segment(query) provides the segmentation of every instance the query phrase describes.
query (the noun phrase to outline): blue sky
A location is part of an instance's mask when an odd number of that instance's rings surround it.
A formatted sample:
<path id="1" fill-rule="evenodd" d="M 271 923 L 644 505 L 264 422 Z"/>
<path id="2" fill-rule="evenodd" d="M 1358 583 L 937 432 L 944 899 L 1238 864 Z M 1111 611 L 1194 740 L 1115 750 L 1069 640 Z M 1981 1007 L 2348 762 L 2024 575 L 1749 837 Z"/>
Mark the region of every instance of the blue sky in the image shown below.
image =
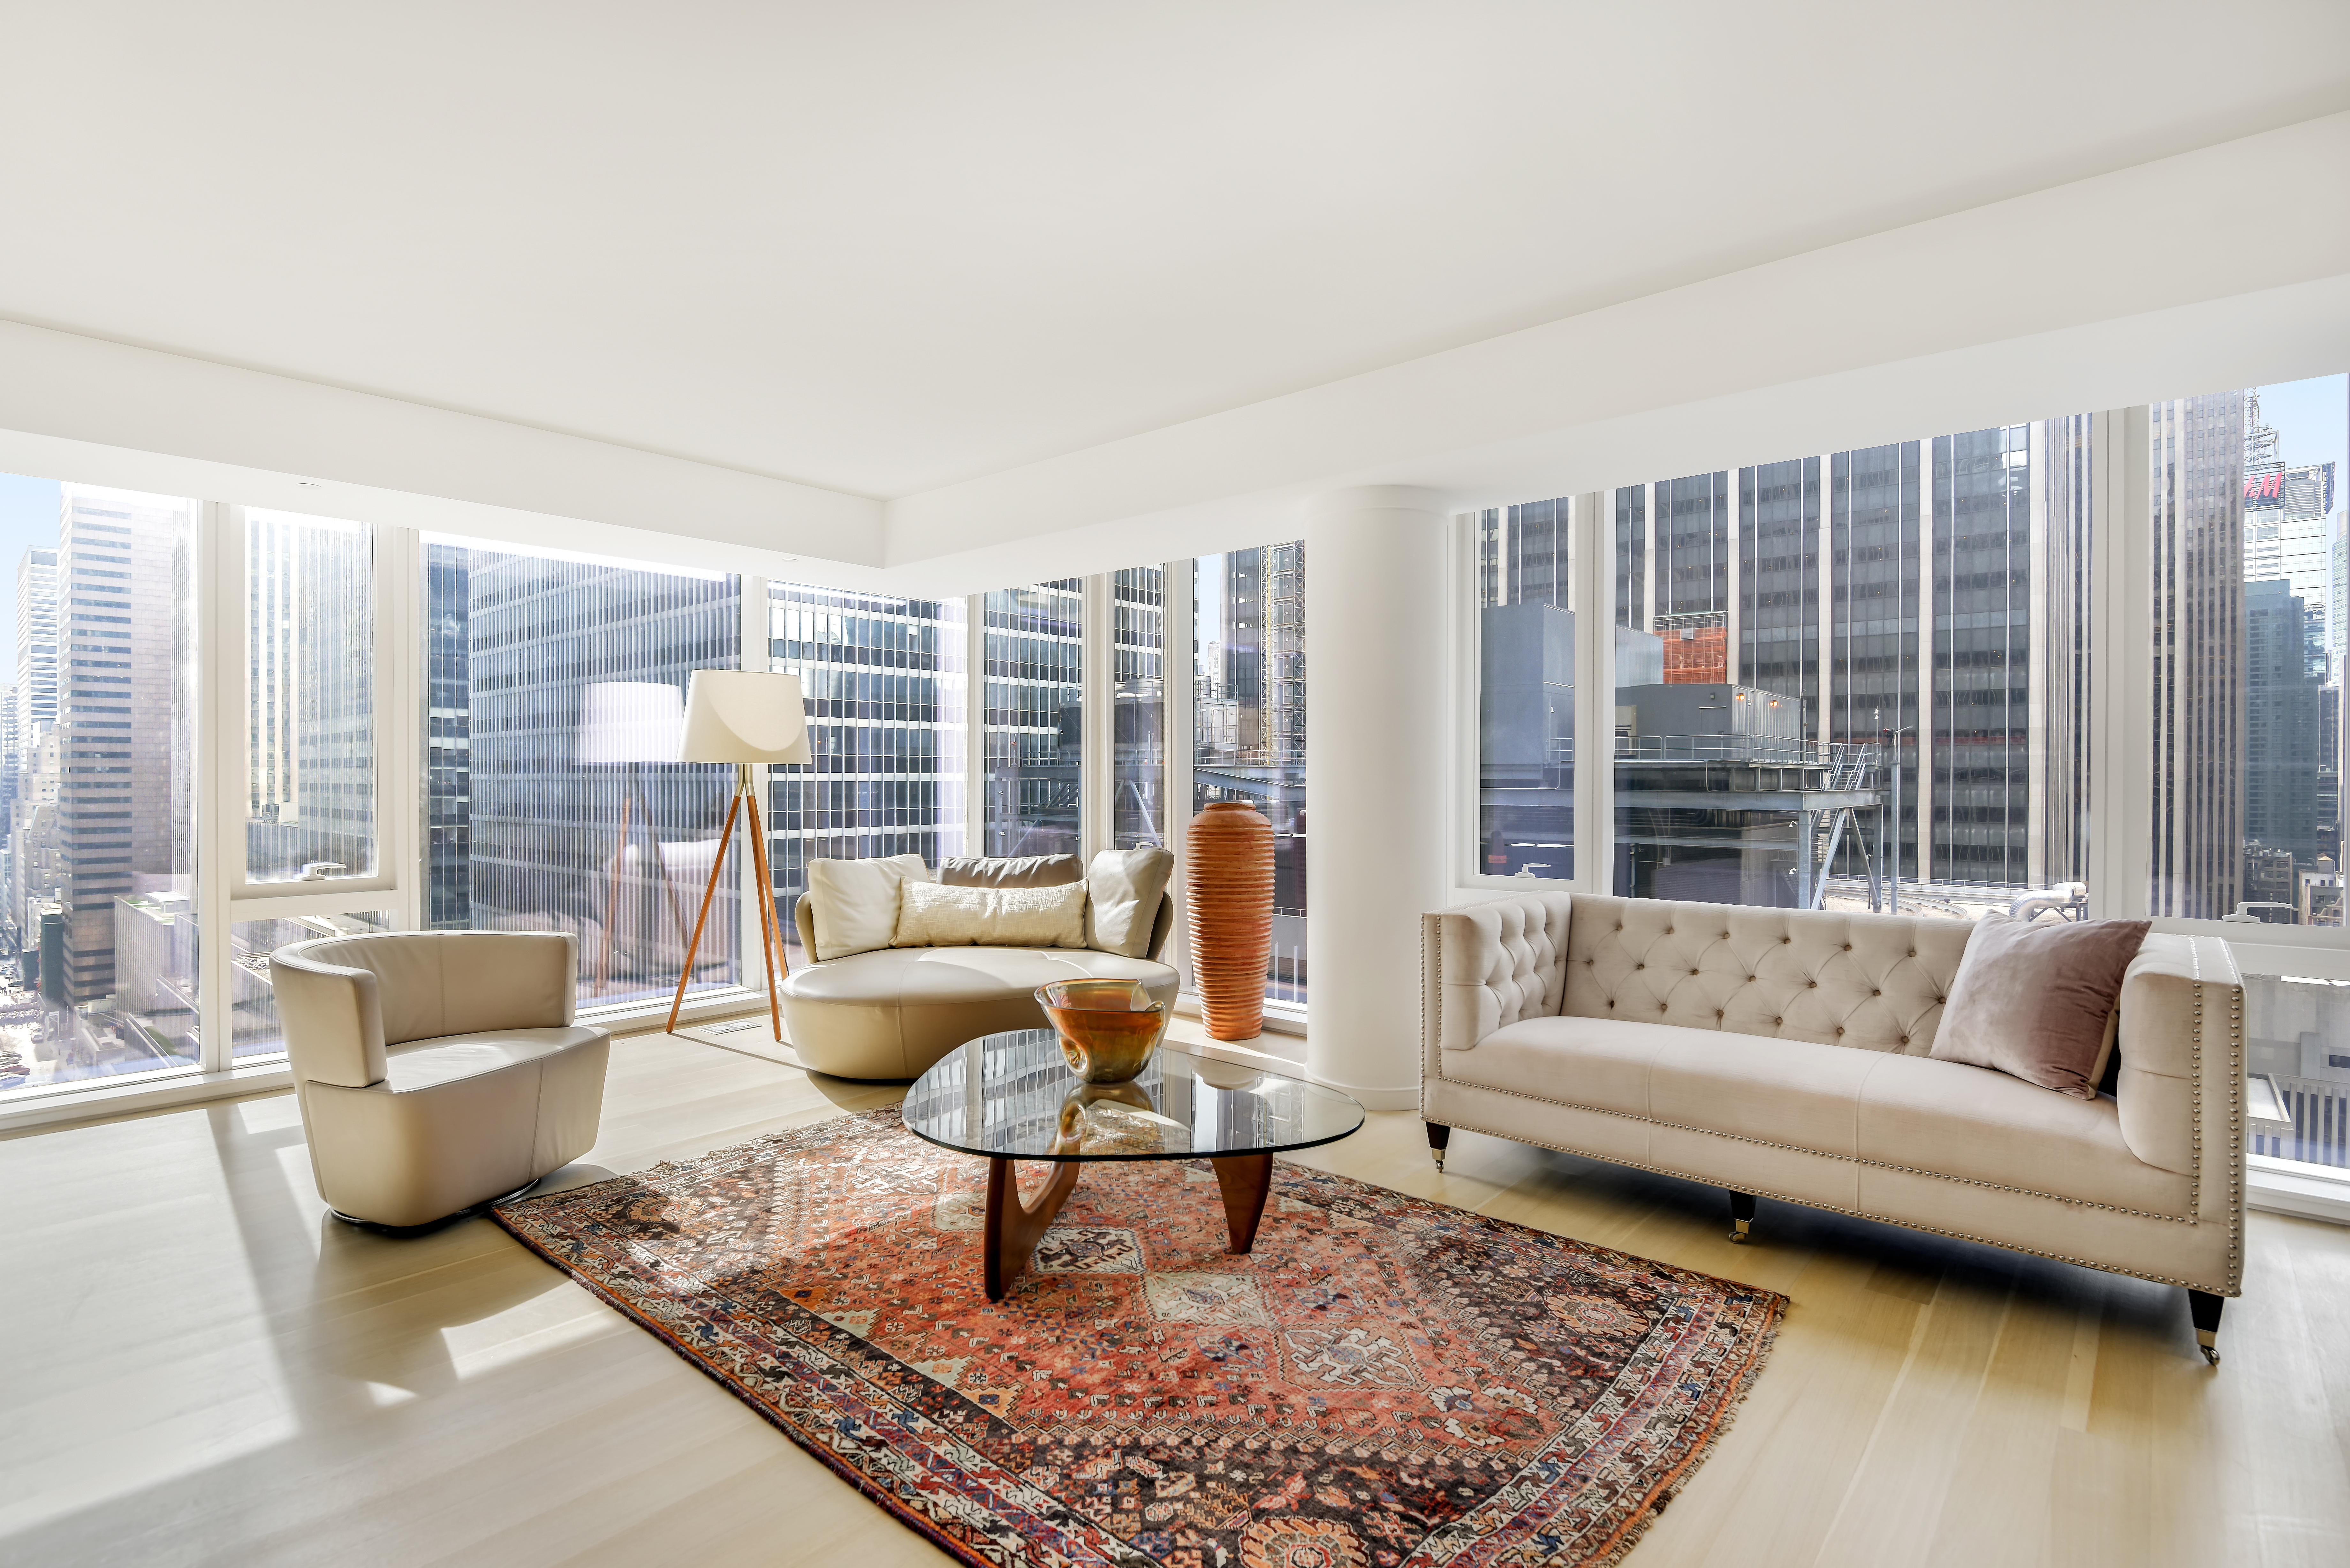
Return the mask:
<path id="1" fill-rule="evenodd" d="M 2262 388 L 2263 420 L 2279 431 L 2282 460 L 2291 465 L 2334 461 L 2337 466 L 2337 495 L 2350 479 L 2350 377 L 2337 375 Z M 26 547 L 55 545 L 60 490 L 56 482 L 0 473 L 0 683 L 14 679 L 16 570 Z"/>
<path id="2" fill-rule="evenodd" d="M 2261 388 L 2262 421 L 2278 430 L 2280 456 L 2290 466 L 2333 461 L 2336 465 L 2337 507 L 2345 483 L 2350 483 L 2350 452 L 2345 452 L 2345 443 L 2350 443 L 2350 415 L 2345 415 L 2345 395 L 2350 395 L 2350 377 L 2337 375 Z"/>
<path id="3" fill-rule="evenodd" d="M 56 544 L 60 504 L 60 487 L 57 482 L 0 473 L 0 683 L 13 682 L 15 668 L 15 613 L 16 569 L 25 549 L 33 546 L 51 547 Z"/>

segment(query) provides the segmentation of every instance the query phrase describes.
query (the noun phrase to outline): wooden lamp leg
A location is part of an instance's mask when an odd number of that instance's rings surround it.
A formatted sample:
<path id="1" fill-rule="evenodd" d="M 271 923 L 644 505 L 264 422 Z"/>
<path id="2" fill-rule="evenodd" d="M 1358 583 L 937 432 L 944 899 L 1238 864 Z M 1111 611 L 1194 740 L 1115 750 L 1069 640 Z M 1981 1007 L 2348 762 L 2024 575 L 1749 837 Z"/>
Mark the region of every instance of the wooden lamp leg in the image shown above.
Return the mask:
<path id="1" fill-rule="evenodd" d="M 743 797 L 739 793 L 731 803 L 710 876 L 681 969 L 681 975 L 666 1029 L 674 1032 L 702 935 L 723 868 Z"/>

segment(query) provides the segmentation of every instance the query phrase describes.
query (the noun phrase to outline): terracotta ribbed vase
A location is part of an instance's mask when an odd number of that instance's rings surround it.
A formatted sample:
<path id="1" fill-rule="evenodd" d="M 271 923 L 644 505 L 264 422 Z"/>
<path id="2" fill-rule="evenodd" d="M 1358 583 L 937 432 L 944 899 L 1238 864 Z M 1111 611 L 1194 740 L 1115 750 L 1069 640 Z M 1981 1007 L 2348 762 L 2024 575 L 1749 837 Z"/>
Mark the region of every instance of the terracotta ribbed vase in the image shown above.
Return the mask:
<path id="1" fill-rule="evenodd" d="M 1262 1033 L 1263 1001 L 1271 950 L 1274 877 L 1274 833 L 1268 819 L 1243 802 L 1215 802 L 1205 806 L 1189 826 L 1187 879 L 1191 962 L 1206 1033 L 1221 1041 L 1245 1041 Z"/>

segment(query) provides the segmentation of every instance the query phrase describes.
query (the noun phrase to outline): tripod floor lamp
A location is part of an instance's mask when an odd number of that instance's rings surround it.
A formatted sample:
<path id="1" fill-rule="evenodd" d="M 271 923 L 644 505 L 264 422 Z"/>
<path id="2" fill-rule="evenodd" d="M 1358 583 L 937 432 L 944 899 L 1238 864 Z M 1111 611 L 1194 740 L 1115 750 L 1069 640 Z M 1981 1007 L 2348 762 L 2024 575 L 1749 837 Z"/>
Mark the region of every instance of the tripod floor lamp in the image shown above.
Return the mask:
<path id="1" fill-rule="evenodd" d="M 811 759 L 801 685 L 797 675 L 701 669 L 691 675 L 678 760 L 688 763 L 734 764 L 737 782 L 687 950 L 667 1027 L 673 1032 L 738 817 L 743 815 L 757 883 L 764 984 L 768 993 L 775 1038 L 781 1039 L 777 971 L 788 973 L 778 930 L 766 841 L 752 782 L 753 766 L 807 763 Z"/>

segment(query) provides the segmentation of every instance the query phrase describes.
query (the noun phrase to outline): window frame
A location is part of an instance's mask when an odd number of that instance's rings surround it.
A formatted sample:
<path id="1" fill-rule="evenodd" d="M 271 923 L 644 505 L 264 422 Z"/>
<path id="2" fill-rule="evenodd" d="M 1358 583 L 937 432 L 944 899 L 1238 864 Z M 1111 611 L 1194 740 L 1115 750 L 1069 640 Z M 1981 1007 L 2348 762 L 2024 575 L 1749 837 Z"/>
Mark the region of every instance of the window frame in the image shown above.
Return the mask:
<path id="1" fill-rule="evenodd" d="M 1458 513 L 1451 519 L 1449 611 L 1454 621 L 1451 638 L 1454 765 L 1450 774 L 1454 797 L 1454 903 L 1473 902 L 1499 892 L 1560 891 L 1601 896 L 1613 892 L 1613 766 L 1590 766 L 1586 759 L 1613 759 L 1613 705 L 1582 701 L 1586 670 L 1592 691 L 1613 691 L 1615 683 L 1615 583 L 1612 572 L 1597 570 L 1602 526 L 1613 524 L 1607 492 L 1558 493 L 1554 498 L 1568 503 L 1571 565 L 1569 597 L 1575 622 L 1576 683 L 1573 846 L 1575 872 L 1565 879 L 1490 875 L 1482 865 L 1482 581 L 1477 534 L 1483 507 Z"/>
<path id="2" fill-rule="evenodd" d="M 395 722 L 413 704 L 416 681 L 410 665 L 418 649 L 414 594 L 401 567 L 415 561 L 415 531 L 376 524 L 359 524 L 369 540 L 373 607 L 370 646 L 373 687 L 371 796 L 375 868 L 372 873 L 328 877 L 319 882 L 251 879 L 241 837 L 244 815 L 210 825 L 220 836 L 225 896 L 235 920 L 292 915 L 348 913 L 392 908 L 412 928 L 414 909 L 400 909 L 400 895 L 412 894 L 417 881 L 410 864 L 419 846 L 395 784 L 407 777 L 406 763 L 416 748 L 409 726 Z M 251 514 L 266 509 L 227 506 L 216 545 L 223 556 L 212 607 L 224 634 L 218 651 L 227 657 L 199 676 L 200 688 L 212 698 L 209 717 L 199 714 L 199 727 L 213 743 L 223 815 L 246 794 L 248 604 L 244 589 L 250 566 Z"/>

